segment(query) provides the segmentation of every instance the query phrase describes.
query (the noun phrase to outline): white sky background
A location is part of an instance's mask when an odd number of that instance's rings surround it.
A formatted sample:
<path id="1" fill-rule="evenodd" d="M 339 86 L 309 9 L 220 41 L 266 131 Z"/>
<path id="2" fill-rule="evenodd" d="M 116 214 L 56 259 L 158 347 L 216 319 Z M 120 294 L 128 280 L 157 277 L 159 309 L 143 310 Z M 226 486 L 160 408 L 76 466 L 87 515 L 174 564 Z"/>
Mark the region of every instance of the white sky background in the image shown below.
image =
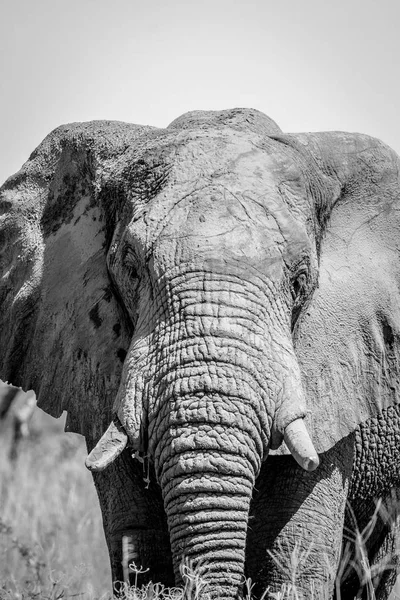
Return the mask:
<path id="1" fill-rule="evenodd" d="M 379 137 L 400 153 L 400 68 L 400 0 L 182 0 L 1 0 L 0 10 L 0 183 L 17 170 L 47 133 L 62 123 L 98 119 L 113 119 L 164 127 L 183 112 L 195 109 L 219 109 L 244 106 L 257 108 L 270 116 L 287 132 L 333 130 L 358 131 Z"/>

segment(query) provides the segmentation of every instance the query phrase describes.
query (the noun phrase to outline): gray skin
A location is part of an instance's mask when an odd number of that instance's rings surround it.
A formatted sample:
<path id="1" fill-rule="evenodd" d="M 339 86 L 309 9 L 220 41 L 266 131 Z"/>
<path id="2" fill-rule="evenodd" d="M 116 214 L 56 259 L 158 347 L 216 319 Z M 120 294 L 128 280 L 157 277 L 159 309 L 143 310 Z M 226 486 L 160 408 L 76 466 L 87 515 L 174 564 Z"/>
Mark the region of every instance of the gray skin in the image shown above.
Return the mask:
<path id="1" fill-rule="evenodd" d="M 143 577 L 169 584 L 182 582 L 182 563 L 200 571 L 212 598 L 236 599 L 245 576 L 251 576 L 259 593 L 268 585 L 273 592 L 294 581 L 304 597 L 332 598 L 342 548 L 358 557 L 354 544 L 347 545 L 344 530 L 364 529 L 373 516 L 377 496 L 393 519 L 375 519 L 373 531 L 364 530 L 365 548 L 372 566 L 391 556 L 397 521 L 390 502 L 398 487 L 399 447 L 399 229 L 399 158 L 388 146 L 365 135 L 341 133 L 283 134 L 271 119 L 252 109 L 184 114 L 165 130 L 107 121 L 62 126 L 49 135 L 15 176 L 8 179 L 1 190 L 0 377 L 26 389 L 34 389 L 40 406 L 54 416 L 68 411 L 67 430 L 85 435 L 102 512 L 114 579 L 120 580 L 129 559 L 149 570 Z M 347 569 L 342 578 L 342 598 L 353 598 L 360 586 L 356 570 Z M 375 579 L 377 598 L 387 598 L 395 573 L 392 567 Z M 297 423 L 305 424 L 309 437 L 296 449 L 286 433 Z M 106 437 L 101 438 L 111 420 L 113 424 Z"/>

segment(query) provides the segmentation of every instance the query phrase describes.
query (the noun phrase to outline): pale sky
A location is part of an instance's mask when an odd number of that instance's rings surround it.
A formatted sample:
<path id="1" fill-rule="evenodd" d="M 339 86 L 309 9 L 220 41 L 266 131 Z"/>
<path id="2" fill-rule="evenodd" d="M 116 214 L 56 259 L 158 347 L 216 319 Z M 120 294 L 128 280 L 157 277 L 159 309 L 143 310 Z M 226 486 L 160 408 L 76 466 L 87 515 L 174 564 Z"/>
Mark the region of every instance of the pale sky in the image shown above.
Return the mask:
<path id="1" fill-rule="evenodd" d="M 96 119 L 112 119 L 163 127 L 184 112 L 195 109 L 221 109 L 235 107 L 254 107 L 270 115 L 286 132 L 334 130 L 358 131 L 379 137 L 400 153 L 400 67 L 400 0 L 210 0 L 32 0 L 2 0 L 0 4 L 0 183 L 17 170 L 43 138 L 53 129 L 63 123 Z"/>

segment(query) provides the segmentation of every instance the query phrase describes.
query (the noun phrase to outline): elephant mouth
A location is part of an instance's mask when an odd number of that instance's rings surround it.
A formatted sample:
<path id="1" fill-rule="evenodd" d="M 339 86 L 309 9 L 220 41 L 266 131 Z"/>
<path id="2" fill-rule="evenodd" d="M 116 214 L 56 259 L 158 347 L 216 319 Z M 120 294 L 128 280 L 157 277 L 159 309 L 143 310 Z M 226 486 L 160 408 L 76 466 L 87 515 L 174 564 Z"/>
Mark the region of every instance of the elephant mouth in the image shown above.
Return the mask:
<path id="1" fill-rule="evenodd" d="M 85 463 L 87 468 L 92 471 L 97 472 L 102 471 L 110 465 L 122 452 L 129 443 L 129 439 L 127 434 L 118 418 L 116 415 L 104 434 L 88 456 Z M 284 433 L 283 438 L 289 450 L 296 461 L 303 469 L 310 472 L 315 470 L 319 465 L 319 458 L 305 424 L 304 419 L 298 418 L 286 426 Z"/>

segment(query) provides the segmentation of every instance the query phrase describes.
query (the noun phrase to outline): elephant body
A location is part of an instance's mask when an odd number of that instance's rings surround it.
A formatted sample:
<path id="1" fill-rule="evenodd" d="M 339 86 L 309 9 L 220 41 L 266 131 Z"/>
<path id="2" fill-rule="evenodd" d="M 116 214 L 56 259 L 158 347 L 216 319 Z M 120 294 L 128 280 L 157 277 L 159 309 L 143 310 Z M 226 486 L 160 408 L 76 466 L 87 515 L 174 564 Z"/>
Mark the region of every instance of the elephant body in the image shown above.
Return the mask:
<path id="1" fill-rule="evenodd" d="M 211 598 L 237 598 L 246 575 L 252 578 L 260 595 L 267 586 L 273 593 L 291 585 L 305 598 L 329 599 L 341 588 L 341 598 L 353 598 L 362 584 L 375 585 L 378 598 L 386 599 L 395 576 L 396 497 L 399 481 L 399 272 L 399 157 L 380 141 L 363 135 L 340 133 L 285 134 L 266 115 L 250 109 L 188 113 L 162 129 L 105 121 L 63 126 L 48 136 L 17 174 L 7 180 L 0 191 L 1 305 L 0 377 L 36 393 L 39 405 L 55 417 L 68 410 L 66 429 L 84 434 L 102 511 L 114 581 L 129 577 L 129 562 L 148 570 L 144 576 L 167 584 L 180 583 L 189 569 L 197 570 Z"/>

